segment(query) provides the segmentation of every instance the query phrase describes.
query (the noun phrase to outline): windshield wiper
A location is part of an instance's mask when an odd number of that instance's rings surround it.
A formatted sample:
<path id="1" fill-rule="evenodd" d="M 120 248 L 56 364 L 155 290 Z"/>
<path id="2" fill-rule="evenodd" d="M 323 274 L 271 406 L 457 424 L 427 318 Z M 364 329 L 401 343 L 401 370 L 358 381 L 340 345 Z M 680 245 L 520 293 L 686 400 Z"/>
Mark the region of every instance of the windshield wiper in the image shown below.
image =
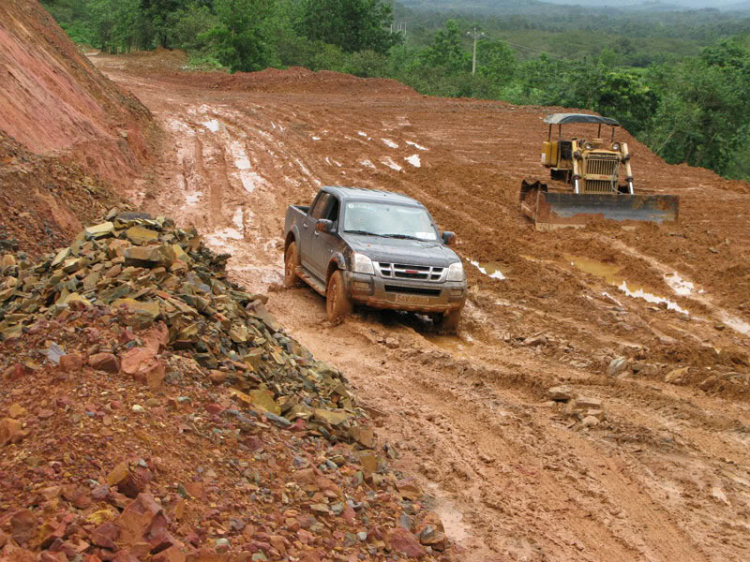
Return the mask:
<path id="1" fill-rule="evenodd" d="M 343 232 L 353 234 L 369 236 L 373 236 L 380 237 L 384 235 L 362 230 L 346 230 Z"/>
<path id="2" fill-rule="evenodd" d="M 424 241 L 424 240 L 415 236 L 408 235 L 404 234 L 383 234 L 379 236 L 381 236 L 387 238 L 391 238 L 402 239 L 411 240 Z"/>

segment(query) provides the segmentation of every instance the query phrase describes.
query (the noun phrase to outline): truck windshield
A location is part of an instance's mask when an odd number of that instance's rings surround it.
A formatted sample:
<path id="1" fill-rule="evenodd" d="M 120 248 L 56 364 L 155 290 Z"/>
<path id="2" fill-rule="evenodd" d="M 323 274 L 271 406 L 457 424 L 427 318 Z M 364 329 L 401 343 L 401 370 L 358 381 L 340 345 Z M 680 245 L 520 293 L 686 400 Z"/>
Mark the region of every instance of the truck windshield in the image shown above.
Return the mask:
<path id="1" fill-rule="evenodd" d="M 437 240 L 437 232 L 428 213 L 424 209 L 380 203 L 358 202 L 346 203 L 344 222 L 344 232 L 383 237 L 413 239 L 431 241 Z"/>

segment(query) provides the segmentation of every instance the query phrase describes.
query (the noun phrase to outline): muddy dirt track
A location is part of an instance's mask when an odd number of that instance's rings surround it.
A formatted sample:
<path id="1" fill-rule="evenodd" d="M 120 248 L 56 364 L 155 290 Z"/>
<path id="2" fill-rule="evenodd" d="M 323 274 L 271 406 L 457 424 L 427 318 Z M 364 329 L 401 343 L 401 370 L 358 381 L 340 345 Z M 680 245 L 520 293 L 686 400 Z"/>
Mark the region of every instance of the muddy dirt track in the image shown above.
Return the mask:
<path id="1" fill-rule="evenodd" d="M 542 177 L 538 146 L 547 131 L 540 119 L 551 110 L 490 102 L 425 98 L 394 82 L 296 70 L 264 72 L 249 76 L 183 75 L 173 69 L 178 63 L 163 53 L 146 57 L 91 57 L 99 69 L 141 99 L 166 131 L 158 173 L 139 182 L 128 196 L 148 210 L 167 213 L 199 228 L 214 248 L 234 254 L 229 268 L 238 282 L 272 295 L 269 307 L 292 334 L 319 356 L 345 371 L 376 418 L 382 440 L 395 444 L 400 455 L 394 464 L 419 474 L 452 538 L 469 561 L 743 561 L 750 550 L 750 264 L 750 190 L 745 183 L 724 181 L 706 170 L 667 166 L 628 136 L 639 191 L 678 194 L 682 197 L 681 224 L 667 228 L 644 227 L 628 232 L 602 224 L 579 231 L 536 233 L 518 211 L 517 194 L 521 178 Z M 326 322 L 324 300 L 307 287 L 283 291 L 282 228 L 287 204 L 309 202 L 321 185 L 350 185 L 399 191 L 424 201 L 442 228 L 457 232 L 456 250 L 464 259 L 472 293 L 458 337 L 436 336 L 429 322 L 416 316 L 363 311 L 336 328 Z M 557 384 L 570 384 L 578 394 L 603 401 L 605 420 L 588 428 L 566 414 L 564 405 L 548 401 L 546 390 Z M 608 377 L 607 368 L 615 357 L 627 358 L 628 369 Z"/>

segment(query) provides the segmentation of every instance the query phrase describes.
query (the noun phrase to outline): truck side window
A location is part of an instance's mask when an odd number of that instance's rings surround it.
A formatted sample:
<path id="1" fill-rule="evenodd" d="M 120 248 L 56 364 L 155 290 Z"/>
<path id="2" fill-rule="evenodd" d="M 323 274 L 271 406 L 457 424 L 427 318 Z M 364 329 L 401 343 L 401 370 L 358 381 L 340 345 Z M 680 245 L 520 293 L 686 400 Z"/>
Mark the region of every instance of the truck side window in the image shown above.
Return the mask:
<path id="1" fill-rule="evenodd" d="M 323 218 L 324 213 L 328 207 L 331 197 L 330 193 L 321 193 L 316 202 L 311 214 L 313 218 L 317 220 Z"/>
<path id="2" fill-rule="evenodd" d="M 329 209 L 324 218 L 328 219 L 334 223 L 337 223 L 339 216 L 339 209 L 340 207 L 338 199 L 333 196 Z"/>

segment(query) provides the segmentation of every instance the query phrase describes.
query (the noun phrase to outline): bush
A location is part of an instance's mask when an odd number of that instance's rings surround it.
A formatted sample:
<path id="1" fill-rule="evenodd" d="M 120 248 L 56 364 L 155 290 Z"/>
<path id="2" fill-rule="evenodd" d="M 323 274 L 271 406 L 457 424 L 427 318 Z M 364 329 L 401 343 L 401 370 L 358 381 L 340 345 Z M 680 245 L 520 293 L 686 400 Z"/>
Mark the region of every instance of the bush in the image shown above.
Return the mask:
<path id="1" fill-rule="evenodd" d="M 345 62 L 343 71 L 347 73 L 362 77 L 384 77 L 388 76 L 388 58 L 384 55 L 371 50 L 356 52 L 348 56 Z"/>
<path id="2" fill-rule="evenodd" d="M 229 72 L 229 69 L 221 63 L 217 57 L 210 53 L 192 52 L 185 70 L 193 71 L 208 72 L 214 71 Z"/>

